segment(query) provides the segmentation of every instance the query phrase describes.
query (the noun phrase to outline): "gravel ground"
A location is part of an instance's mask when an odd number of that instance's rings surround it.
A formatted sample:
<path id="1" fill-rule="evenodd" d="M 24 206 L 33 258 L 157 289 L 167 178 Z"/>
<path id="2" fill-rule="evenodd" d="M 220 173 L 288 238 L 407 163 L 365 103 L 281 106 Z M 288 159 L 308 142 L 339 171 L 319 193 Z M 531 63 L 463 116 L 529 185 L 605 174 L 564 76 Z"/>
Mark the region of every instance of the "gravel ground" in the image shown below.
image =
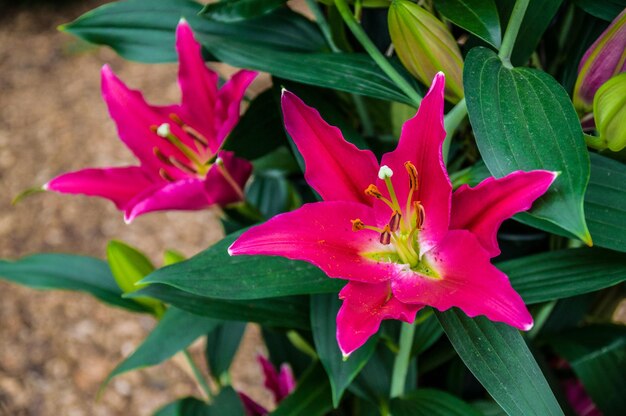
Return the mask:
<path id="1" fill-rule="evenodd" d="M 130 227 L 124 224 L 120 213 L 107 201 L 88 197 L 41 194 L 28 198 L 15 207 L 9 201 L 21 191 L 44 182 L 62 172 L 92 166 L 122 165 L 133 162 L 131 155 L 117 138 L 113 124 L 100 97 L 99 69 L 106 62 L 132 87 L 142 89 L 150 102 L 165 104 L 179 100 L 175 65 L 144 65 L 123 61 L 110 50 L 92 48 L 54 29 L 57 25 L 69 21 L 103 1 L 83 1 L 59 8 L 38 6 L 4 13 L 0 25 L 0 257 L 14 258 L 36 252 L 65 252 L 104 257 L 106 242 L 116 237 L 143 250 L 158 264 L 164 249 L 175 248 L 190 256 L 219 239 L 222 234 L 215 211 L 188 213 L 157 213 L 138 218 Z M 180 396 L 199 394 L 183 360 L 177 359 L 160 366 L 127 374 L 115 379 L 98 402 L 95 397 L 100 383 L 119 361 L 136 347 L 154 325 L 153 319 L 104 306 L 87 295 L 61 292 L 39 292 L 0 281 L 0 415 L 147 415 L 160 406 Z M 260 387 L 262 381 L 253 356 L 262 349 L 257 329 L 251 326 L 234 364 L 234 385 L 267 404 L 269 399 Z M 194 345 L 194 352 L 201 357 L 202 345 Z"/>

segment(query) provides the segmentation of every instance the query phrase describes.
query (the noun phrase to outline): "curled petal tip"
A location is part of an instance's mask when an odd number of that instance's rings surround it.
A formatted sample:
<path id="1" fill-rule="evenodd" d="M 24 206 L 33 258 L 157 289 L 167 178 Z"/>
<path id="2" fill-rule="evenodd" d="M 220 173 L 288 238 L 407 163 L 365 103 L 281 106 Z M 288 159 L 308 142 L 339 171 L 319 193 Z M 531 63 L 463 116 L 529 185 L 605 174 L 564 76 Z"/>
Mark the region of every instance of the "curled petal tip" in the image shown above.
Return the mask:
<path id="1" fill-rule="evenodd" d="M 534 324 L 535 323 L 531 321 L 530 323 L 524 325 L 522 329 L 524 331 L 528 331 L 533 328 Z"/>
<path id="2" fill-rule="evenodd" d="M 236 244 L 234 243 L 232 244 L 228 247 L 227 251 L 230 257 L 231 256 L 236 255 L 235 251 L 233 250 L 233 246 Z"/>
<path id="3" fill-rule="evenodd" d="M 181 17 L 179 20 L 178 25 L 182 25 L 183 24 L 188 25 L 188 23 L 185 17 Z"/>

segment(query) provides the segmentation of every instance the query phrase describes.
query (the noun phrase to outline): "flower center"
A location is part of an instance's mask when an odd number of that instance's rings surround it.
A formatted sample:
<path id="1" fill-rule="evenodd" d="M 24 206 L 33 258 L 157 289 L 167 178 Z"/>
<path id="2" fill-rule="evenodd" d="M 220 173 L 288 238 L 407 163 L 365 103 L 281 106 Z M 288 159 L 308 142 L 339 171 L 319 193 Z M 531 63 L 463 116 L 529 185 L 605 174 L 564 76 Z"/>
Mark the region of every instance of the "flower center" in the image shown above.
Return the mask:
<path id="1" fill-rule="evenodd" d="M 385 182 L 389 195 L 389 199 L 384 196 L 374 184 L 370 184 L 364 191 L 367 195 L 382 201 L 388 206 L 391 212 L 388 222 L 382 228 L 364 224 L 359 218 L 352 220 L 352 231 L 369 230 L 379 233 L 379 240 L 381 244 L 389 246 L 394 250 L 390 252 L 368 253 L 367 256 L 379 261 L 393 262 L 409 265 L 412 270 L 434 277 L 438 277 L 437 273 L 428 266 L 424 260 L 420 258 L 418 235 L 423 226 L 426 214 L 423 205 L 418 201 L 413 200 L 414 195 L 418 192 L 419 187 L 418 174 L 416 167 L 408 160 L 404 165 L 409 177 L 409 189 L 404 207 L 401 206 L 391 180 L 393 172 L 388 166 L 382 165 L 379 171 L 379 178 Z"/>

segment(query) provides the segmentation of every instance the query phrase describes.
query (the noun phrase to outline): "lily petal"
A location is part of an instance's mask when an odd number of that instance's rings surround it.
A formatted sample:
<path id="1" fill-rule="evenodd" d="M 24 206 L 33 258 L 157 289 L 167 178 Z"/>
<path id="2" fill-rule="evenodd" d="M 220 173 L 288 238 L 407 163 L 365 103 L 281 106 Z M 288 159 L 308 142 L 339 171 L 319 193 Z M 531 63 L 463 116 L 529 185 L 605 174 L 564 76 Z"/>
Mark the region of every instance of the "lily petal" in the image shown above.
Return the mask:
<path id="1" fill-rule="evenodd" d="M 241 104 L 245 91 L 258 74 L 256 71 L 242 70 L 232 76 L 222 87 L 218 93 L 214 116 L 214 122 L 217 127 L 216 138 L 216 149 L 210 148 L 215 152 L 219 148 L 238 122 L 240 117 Z"/>
<path id="2" fill-rule="evenodd" d="M 120 167 L 97 169 L 92 168 L 66 173 L 56 177 L 49 181 L 44 187 L 44 189 L 62 193 L 75 194 L 81 194 L 106 198 L 114 202 L 118 209 L 123 209 L 131 199 L 142 192 L 146 189 L 152 187 L 153 183 L 142 168 L 134 166 Z"/>
<path id="3" fill-rule="evenodd" d="M 392 295 L 390 286 L 388 282 L 373 284 L 360 283 L 351 281 L 340 291 L 339 296 L 343 303 L 337 315 L 337 338 L 339 346 L 344 356 L 349 354 L 360 347 L 373 335 L 377 332 L 383 319 L 398 319 L 410 323 L 414 321 L 416 313 L 424 306 L 412 304 L 406 304 L 399 301 Z"/>
<path id="4" fill-rule="evenodd" d="M 371 230 L 352 231 L 351 220 L 358 218 L 365 223 L 373 223 L 374 211 L 368 206 L 353 202 L 333 201 L 306 204 L 294 211 L 278 215 L 266 222 L 247 230 L 229 248 L 230 255 L 273 255 L 286 257 L 290 259 L 307 261 L 322 269 L 329 277 L 347 279 L 370 283 L 386 281 L 400 265 L 393 263 L 381 262 L 365 257 L 361 253 L 384 251 L 386 248 L 378 242 L 379 234 Z"/>
<path id="5" fill-rule="evenodd" d="M 306 165 L 305 177 L 310 186 L 314 188 L 325 201 L 353 201 L 371 205 L 372 200 L 364 194 L 364 190 L 375 180 L 378 170 L 378 163 L 373 153 L 368 150 L 360 150 L 355 146 L 344 139 L 339 129 L 326 123 L 322 118 L 317 110 L 308 106 L 294 94 L 283 90 L 282 103 L 285 126 L 287 131 L 295 143 L 303 157 Z"/>
<path id="6" fill-rule="evenodd" d="M 269 414 L 269 411 L 255 401 L 247 395 L 241 391 L 237 391 L 237 395 L 238 394 L 242 402 L 245 412 L 246 416 L 265 416 Z"/>
<path id="7" fill-rule="evenodd" d="M 393 293 L 401 302 L 431 305 L 442 312 L 454 306 L 458 307 L 471 317 L 482 315 L 493 321 L 503 322 L 522 330 L 529 330 L 534 322 L 522 299 L 512 287 L 507 276 L 490 263 L 489 255 L 473 234 L 465 230 L 455 230 L 449 232 L 439 246 L 424 256 L 431 267 L 439 273 L 440 278 L 430 278 L 421 276 L 414 272 L 403 272 L 394 277 L 391 283 Z"/>
<path id="8" fill-rule="evenodd" d="M 492 177 L 486 179 L 472 189 L 466 184 L 455 191 L 452 197 L 452 210 L 450 224 L 450 229 L 464 229 L 472 232 L 478 239 L 481 244 L 489 253 L 490 257 L 495 257 L 501 253 L 497 242 L 497 231 L 504 220 L 510 218 L 516 213 L 530 209 L 534 201 L 546 192 L 558 175 L 553 172 L 541 170 L 527 172 L 517 171 L 499 179 Z"/>
<path id="9" fill-rule="evenodd" d="M 418 175 L 419 189 L 413 196 L 413 201 L 420 201 L 426 212 L 424 224 L 419 236 L 421 255 L 436 245 L 445 236 L 449 222 L 452 187 L 442 157 L 442 144 L 446 134 L 443 124 L 443 113 L 445 76 L 440 72 L 435 77 L 430 89 L 422 101 L 416 116 L 406 122 L 403 126 L 399 143 L 395 150 L 383 156 L 381 164 L 389 166 L 394 172 L 392 179 L 402 209 L 408 196 L 409 185 L 409 177 L 404 166 L 405 162 L 410 161 L 415 165 Z M 382 190 L 386 188 L 384 182 L 379 180 L 377 186 Z M 388 209 L 383 207 L 385 217 L 389 215 Z"/>

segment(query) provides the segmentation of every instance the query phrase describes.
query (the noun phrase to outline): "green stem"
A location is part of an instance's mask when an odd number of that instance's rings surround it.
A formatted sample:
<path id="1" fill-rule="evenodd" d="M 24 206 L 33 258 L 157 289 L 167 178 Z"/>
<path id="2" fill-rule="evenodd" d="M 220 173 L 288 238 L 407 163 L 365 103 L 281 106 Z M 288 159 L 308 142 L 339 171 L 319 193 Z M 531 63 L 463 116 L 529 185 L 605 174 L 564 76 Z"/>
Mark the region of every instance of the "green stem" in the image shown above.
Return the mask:
<path id="1" fill-rule="evenodd" d="M 451 140 L 454 135 L 456 130 L 467 114 L 467 107 L 465 97 L 462 100 L 458 102 L 456 106 L 445 115 L 444 120 L 444 127 L 446 131 L 446 136 L 443 143 L 442 151 L 444 163 L 448 164 L 447 163 L 448 159 Z"/>
<path id="2" fill-rule="evenodd" d="M 200 388 L 204 393 L 209 403 L 212 402 L 213 397 L 210 388 L 200 370 L 197 366 L 190 353 L 187 349 L 183 349 L 183 353 L 192 371 L 197 383 Z"/>
<path id="3" fill-rule="evenodd" d="M 552 311 L 556 305 L 556 301 L 550 301 L 541 306 L 534 320 L 534 324 L 532 328 L 528 331 L 527 335 L 530 339 L 534 339 L 548 319 Z"/>
<path id="4" fill-rule="evenodd" d="M 510 60 L 514 45 L 518 35 L 520 27 L 530 0 L 517 0 L 511 14 L 506 30 L 499 53 L 498 55 L 507 67 L 512 67 Z"/>
<path id="5" fill-rule="evenodd" d="M 406 382 L 406 375 L 407 375 L 414 335 L 416 327 L 414 324 L 410 324 L 403 322 L 402 325 L 399 343 L 399 351 L 395 359 L 392 376 L 390 395 L 391 399 L 403 395 Z"/>
<path id="6" fill-rule="evenodd" d="M 412 100 L 414 105 L 418 108 L 422 98 L 412 86 L 408 82 L 391 64 L 387 59 L 377 48 L 370 39 L 351 12 L 346 0 L 335 0 L 336 7 L 344 21 L 353 34 L 373 60 L 374 60 L 385 74 L 397 85 L 399 89 L 403 91 L 406 96 Z"/>

